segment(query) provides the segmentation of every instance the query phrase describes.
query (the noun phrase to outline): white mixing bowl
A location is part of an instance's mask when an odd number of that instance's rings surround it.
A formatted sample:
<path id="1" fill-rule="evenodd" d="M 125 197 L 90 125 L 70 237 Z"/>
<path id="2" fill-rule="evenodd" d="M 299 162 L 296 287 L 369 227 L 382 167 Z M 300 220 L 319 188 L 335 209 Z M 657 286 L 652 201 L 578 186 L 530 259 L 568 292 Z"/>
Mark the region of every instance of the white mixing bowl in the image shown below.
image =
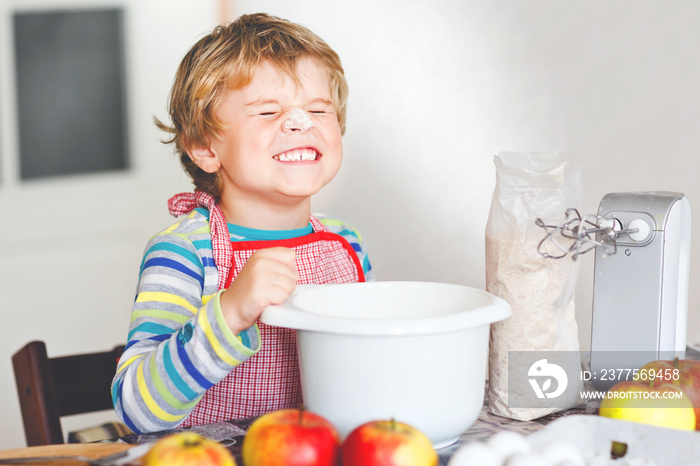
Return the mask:
<path id="1" fill-rule="evenodd" d="M 452 443 L 475 422 L 483 405 L 490 324 L 508 317 L 512 311 L 505 301 L 479 289 L 450 284 L 419 282 L 374 282 L 336 285 L 300 285 L 284 303 L 266 308 L 260 319 L 266 324 L 297 329 L 297 337 L 304 403 L 307 409 L 325 417 L 335 425 L 343 438 L 356 427 L 368 421 L 393 418 L 417 427 L 430 438 L 435 448 L 442 448 Z"/>

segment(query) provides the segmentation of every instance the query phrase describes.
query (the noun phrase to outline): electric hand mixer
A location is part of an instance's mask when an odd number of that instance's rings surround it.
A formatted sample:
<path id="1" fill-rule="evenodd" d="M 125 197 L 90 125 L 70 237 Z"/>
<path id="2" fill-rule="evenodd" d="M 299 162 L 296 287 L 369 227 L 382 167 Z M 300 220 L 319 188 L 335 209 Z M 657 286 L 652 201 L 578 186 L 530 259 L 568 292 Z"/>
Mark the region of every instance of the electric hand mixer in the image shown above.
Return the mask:
<path id="1" fill-rule="evenodd" d="M 689 202 L 683 194 L 670 192 L 642 192 L 638 193 L 611 193 L 602 198 L 597 214 L 581 217 L 575 209 L 567 209 L 565 222 L 558 226 L 545 225 L 539 218 L 536 224 L 545 229 L 546 235 L 537 248 L 541 255 L 550 258 L 562 258 L 570 254 L 575 259 L 582 254 L 595 249 L 592 333 L 591 338 L 591 379 L 596 390 L 606 390 L 619 381 L 620 377 L 603 377 L 611 371 L 626 371 L 627 375 L 652 360 L 685 356 L 690 252 L 690 224 L 691 218 Z"/>

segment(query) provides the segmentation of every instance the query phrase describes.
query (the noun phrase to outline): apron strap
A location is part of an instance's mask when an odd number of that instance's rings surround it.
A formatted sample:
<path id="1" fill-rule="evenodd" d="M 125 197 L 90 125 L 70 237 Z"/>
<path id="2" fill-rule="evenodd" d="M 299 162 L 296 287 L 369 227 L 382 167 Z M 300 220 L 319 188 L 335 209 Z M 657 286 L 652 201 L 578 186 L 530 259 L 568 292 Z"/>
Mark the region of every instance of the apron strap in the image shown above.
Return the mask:
<path id="1" fill-rule="evenodd" d="M 311 215 L 310 220 L 314 233 L 320 232 L 323 231 L 327 231 L 327 228 L 313 215 Z"/>
<path id="2" fill-rule="evenodd" d="M 225 288 L 226 280 L 232 265 L 232 250 L 230 237 L 226 220 L 222 211 L 212 196 L 202 191 L 196 191 L 193 193 L 183 193 L 177 194 L 168 200 L 169 211 L 171 215 L 176 216 L 187 214 L 198 207 L 206 207 L 209 211 L 210 217 L 209 221 L 210 225 L 212 240 L 212 254 L 218 273 L 218 290 Z"/>

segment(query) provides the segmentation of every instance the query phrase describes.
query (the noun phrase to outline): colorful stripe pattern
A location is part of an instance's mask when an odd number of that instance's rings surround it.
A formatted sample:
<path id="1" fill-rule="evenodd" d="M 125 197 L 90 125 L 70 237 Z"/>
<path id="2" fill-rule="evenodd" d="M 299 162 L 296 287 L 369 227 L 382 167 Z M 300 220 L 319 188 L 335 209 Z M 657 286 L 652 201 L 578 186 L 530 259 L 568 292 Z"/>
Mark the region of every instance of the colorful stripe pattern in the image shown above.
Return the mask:
<path id="1" fill-rule="evenodd" d="M 259 331 L 256 324 L 237 335 L 233 334 L 225 323 L 219 304 L 218 273 L 212 258 L 210 229 L 206 210 L 198 209 L 151 239 L 146 248 L 141 266 L 138 288 L 131 316 L 127 348 L 119 363 L 112 387 L 113 402 L 118 416 L 136 433 L 156 431 L 176 427 L 187 417 L 207 389 L 219 382 L 237 365 L 243 362 L 258 351 L 261 343 Z M 373 272 L 360 235 L 350 226 L 330 217 L 318 216 L 322 224 L 331 231 L 342 236 L 353 246 L 363 267 L 367 282 L 373 279 Z M 238 234 L 231 234 L 233 241 L 248 239 Z M 229 229 L 240 233 L 240 229 L 230 225 Z M 258 232 L 268 237 L 271 232 Z"/>

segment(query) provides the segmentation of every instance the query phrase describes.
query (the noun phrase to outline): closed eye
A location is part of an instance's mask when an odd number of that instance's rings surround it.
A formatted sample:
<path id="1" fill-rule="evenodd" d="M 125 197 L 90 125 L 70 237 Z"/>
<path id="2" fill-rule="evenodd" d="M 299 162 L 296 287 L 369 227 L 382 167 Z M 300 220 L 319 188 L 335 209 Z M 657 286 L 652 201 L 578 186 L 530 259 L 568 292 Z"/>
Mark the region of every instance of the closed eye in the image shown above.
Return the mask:
<path id="1" fill-rule="evenodd" d="M 328 114 L 333 114 L 334 112 L 335 111 L 331 108 L 325 108 L 327 109 L 319 108 L 321 109 L 318 108 L 307 111 L 311 114 L 321 115 Z"/>

